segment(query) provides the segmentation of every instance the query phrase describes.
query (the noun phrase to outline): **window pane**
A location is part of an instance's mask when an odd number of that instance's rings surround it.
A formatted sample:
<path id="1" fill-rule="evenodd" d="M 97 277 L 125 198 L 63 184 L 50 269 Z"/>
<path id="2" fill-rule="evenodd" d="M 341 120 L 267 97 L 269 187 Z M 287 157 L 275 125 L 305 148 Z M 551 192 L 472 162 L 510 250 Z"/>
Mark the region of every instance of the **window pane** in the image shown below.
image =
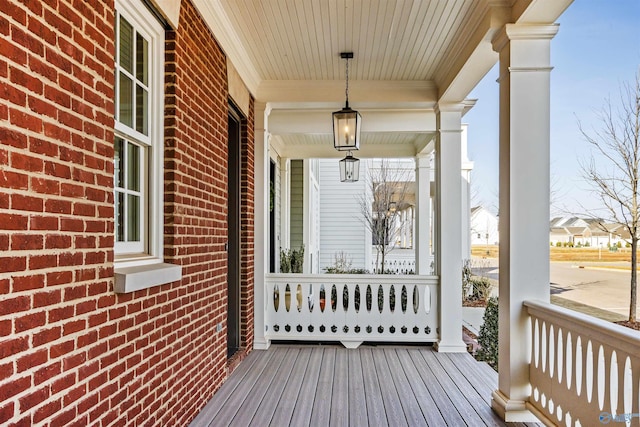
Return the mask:
<path id="1" fill-rule="evenodd" d="M 129 143 L 127 146 L 127 179 L 128 177 L 127 187 L 129 190 L 138 191 L 140 190 L 140 147 L 136 145 Z"/>
<path id="2" fill-rule="evenodd" d="M 120 66 L 130 73 L 133 73 L 133 29 L 132 25 L 120 16 L 120 29 L 119 46 L 120 50 L 119 61 Z"/>
<path id="3" fill-rule="evenodd" d="M 124 198 L 124 194 L 120 192 L 116 192 L 116 203 L 115 210 L 116 214 L 115 223 L 116 237 L 116 241 L 120 242 L 125 241 L 124 228 L 124 211 L 125 207 Z"/>
<path id="4" fill-rule="evenodd" d="M 148 92 L 144 88 L 139 85 L 136 85 L 136 130 L 144 134 L 144 135 L 148 135 Z"/>
<path id="5" fill-rule="evenodd" d="M 124 157 L 123 159 L 124 151 L 124 140 L 120 138 L 116 137 L 114 147 L 115 152 L 114 157 L 114 187 L 124 187 L 124 172 L 125 174 L 124 165 Z"/>
<path id="6" fill-rule="evenodd" d="M 119 102 L 119 121 L 127 126 L 132 127 L 133 125 L 133 83 L 131 79 L 121 72 L 120 75 Z"/>
<path id="7" fill-rule="evenodd" d="M 127 241 L 131 242 L 134 241 L 140 241 L 140 197 L 135 195 L 128 195 L 127 200 Z"/>
<path id="8" fill-rule="evenodd" d="M 138 33 L 136 36 L 136 78 L 145 85 L 149 84 L 148 83 L 148 42 Z"/>

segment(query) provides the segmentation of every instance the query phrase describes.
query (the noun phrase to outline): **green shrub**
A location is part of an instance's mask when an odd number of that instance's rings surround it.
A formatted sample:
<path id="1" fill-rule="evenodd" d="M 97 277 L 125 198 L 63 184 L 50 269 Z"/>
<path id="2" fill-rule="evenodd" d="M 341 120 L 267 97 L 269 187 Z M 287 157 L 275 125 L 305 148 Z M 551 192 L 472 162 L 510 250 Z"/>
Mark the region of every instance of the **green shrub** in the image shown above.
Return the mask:
<path id="1" fill-rule="evenodd" d="M 557 241 L 555 246 L 558 247 L 562 247 L 562 243 L 559 241 Z"/>
<path id="2" fill-rule="evenodd" d="M 293 249 L 280 250 L 280 273 L 302 273 L 303 268 L 304 256 L 304 245 L 302 245 L 299 250 Z"/>
<path id="3" fill-rule="evenodd" d="M 467 299 L 471 294 L 472 292 L 472 281 L 471 259 L 464 259 L 462 269 L 462 295 L 463 301 Z"/>
<path id="4" fill-rule="evenodd" d="M 488 301 L 490 297 L 493 286 L 490 280 L 486 277 L 475 277 L 471 279 L 472 291 L 472 297 L 477 300 Z"/>
<path id="5" fill-rule="evenodd" d="M 478 337 L 478 343 L 480 347 L 476 353 L 476 357 L 478 360 L 487 362 L 494 370 L 498 371 L 498 351 L 499 347 L 498 338 L 498 299 L 492 296 L 488 301 L 483 320 L 483 324 L 480 329 Z"/>

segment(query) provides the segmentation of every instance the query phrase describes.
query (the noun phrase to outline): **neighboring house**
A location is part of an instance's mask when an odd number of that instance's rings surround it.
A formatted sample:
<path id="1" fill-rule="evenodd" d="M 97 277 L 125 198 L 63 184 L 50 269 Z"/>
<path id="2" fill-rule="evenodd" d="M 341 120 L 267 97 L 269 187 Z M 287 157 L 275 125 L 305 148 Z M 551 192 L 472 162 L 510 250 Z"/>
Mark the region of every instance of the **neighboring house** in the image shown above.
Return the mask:
<path id="1" fill-rule="evenodd" d="M 498 220 L 497 216 L 493 214 L 487 209 L 481 206 L 477 206 L 471 209 L 471 214 L 470 218 L 471 222 L 471 227 L 470 232 L 472 245 L 496 245 L 499 243 Z"/>
<path id="2" fill-rule="evenodd" d="M 624 245 L 628 239 L 628 232 L 622 224 L 614 223 L 603 223 L 602 221 L 591 218 L 567 217 L 558 217 L 550 220 L 550 245 L 565 245 L 599 247 L 608 247 L 620 244 Z"/>
<path id="3" fill-rule="evenodd" d="M 352 267 L 372 271 L 376 268 L 376 243 L 369 228 L 365 225 L 360 203 L 360 199 L 367 196 L 371 186 L 369 180 L 380 169 L 381 159 L 362 159 L 360 163 L 360 181 L 353 183 L 340 183 L 337 161 L 333 159 L 320 159 L 318 184 L 320 196 L 319 207 L 320 271 L 332 266 L 337 254 L 346 254 L 352 263 Z M 416 167 L 415 159 L 395 159 L 389 163 L 391 177 L 397 176 L 409 182 L 401 211 L 396 217 L 394 241 L 388 243 L 390 250 L 385 261 L 386 269 L 401 273 L 415 273 L 415 257 L 414 242 L 416 235 Z M 461 162 L 462 192 L 463 210 L 470 198 L 470 173 L 474 165 L 468 158 L 467 151 L 468 125 L 462 124 Z M 463 258 L 470 258 L 470 246 L 468 242 L 473 240 L 473 233 L 470 229 L 470 215 L 463 215 Z M 432 248 L 433 210 L 431 195 L 428 202 L 429 210 L 429 253 L 427 254 L 429 266 L 433 261 Z M 435 194 L 435 178 L 433 156 L 427 158 L 430 187 L 430 194 Z M 492 242 L 497 242 L 497 220 L 492 235 Z"/>

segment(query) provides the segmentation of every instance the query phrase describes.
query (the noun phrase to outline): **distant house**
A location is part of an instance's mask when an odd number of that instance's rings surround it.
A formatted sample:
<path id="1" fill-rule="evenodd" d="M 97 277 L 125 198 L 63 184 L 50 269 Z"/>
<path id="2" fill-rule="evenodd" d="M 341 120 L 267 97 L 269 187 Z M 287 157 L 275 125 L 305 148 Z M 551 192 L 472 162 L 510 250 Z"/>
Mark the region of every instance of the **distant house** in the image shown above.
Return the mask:
<path id="1" fill-rule="evenodd" d="M 569 244 L 573 246 L 589 246 L 593 247 L 610 246 L 617 245 L 620 241 L 623 245 L 628 237 L 628 233 L 622 224 L 616 223 L 604 223 L 599 220 L 591 218 L 567 217 L 558 217 L 551 220 L 550 225 L 550 244 L 554 245 L 561 244 Z"/>
<path id="2" fill-rule="evenodd" d="M 496 245 L 499 243 L 498 220 L 497 216 L 492 213 L 487 209 L 481 206 L 476 206 L 471 209 L 470 222 L 470 227 L 471 245 Z"/>

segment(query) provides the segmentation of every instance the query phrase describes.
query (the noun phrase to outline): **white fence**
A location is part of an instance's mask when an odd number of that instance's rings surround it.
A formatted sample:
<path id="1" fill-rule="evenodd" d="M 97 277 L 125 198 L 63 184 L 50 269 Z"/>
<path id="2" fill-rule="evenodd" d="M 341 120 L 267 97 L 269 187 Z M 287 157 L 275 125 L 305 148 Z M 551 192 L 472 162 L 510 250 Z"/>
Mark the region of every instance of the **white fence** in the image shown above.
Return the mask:
<path id="1" fill-rule="evenodd" d="M 544 303 L 527 301 L 525 305 L 531 318 L 532 334 L 532 359 L 530 365 L 532 393 L 530 404 L 533 409 L 559 425 L 574 426 L 591 426 L 607 424 L 632 426 L 640 426 L 640 333 L 632 330 L 563 308 Z"/>
<path id="2" fill-rule="evenodd" d="M 268 274 L 265 279 L 265 337 L 271 340 L 341 341 L 346 347 L 355 347 L 365 341 L 412 342 L 435 342 L 437 338 L 438 304 L 438 278 L 434 276 L 364 275 L 336 275 Z"/>

